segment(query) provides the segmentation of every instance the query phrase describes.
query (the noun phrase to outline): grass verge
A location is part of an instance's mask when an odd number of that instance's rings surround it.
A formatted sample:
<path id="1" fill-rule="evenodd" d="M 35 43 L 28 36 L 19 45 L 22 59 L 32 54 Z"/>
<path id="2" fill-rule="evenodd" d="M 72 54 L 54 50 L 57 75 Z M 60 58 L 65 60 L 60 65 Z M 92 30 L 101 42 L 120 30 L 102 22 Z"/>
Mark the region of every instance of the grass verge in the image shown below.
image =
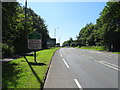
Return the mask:
<path id="1" fill-rule="evenodd" d="M 99 46 L 88 46 L 86 47 L 80 47 L 80 49 L 86 49 L 95 50 L 104 51 L 105 49 L 103 47 Z"/>
<path id="2" fill-rule="evenodd" d="M 120 54 L 120 52 L 111 52 L 115 54 Z"/>
<path id="3" fill-rule="evenodd" d="M 104 48 L 105 47 L 99 46 L 86 46 L 88 47 L 82 46 L 84 47 L 80 47 L 80 49 L 86 49 L 93 50 L 106 51 Z M 120 52 L 110 52 L 116 54 L 120 54 Z M 78 48 L 79 48 L 79 47 L 78 46 Z"/>
<path id="4" fill-rule="evenodd" d="M 44 80 L 45 74 L 47 70 L 51 59 L 53 54 L 58 48 L 52 48 L 54 49 L 50 49 L 42 50 L 37 52 L 37 63 L 34 62 L 34 57 L 32 56 L 26 56 L 26 58 L 21 58 L 5 63 L 2 64 L 2 87 L 5 88 L 42 88 L 42 86 L 44 82 Z"/>

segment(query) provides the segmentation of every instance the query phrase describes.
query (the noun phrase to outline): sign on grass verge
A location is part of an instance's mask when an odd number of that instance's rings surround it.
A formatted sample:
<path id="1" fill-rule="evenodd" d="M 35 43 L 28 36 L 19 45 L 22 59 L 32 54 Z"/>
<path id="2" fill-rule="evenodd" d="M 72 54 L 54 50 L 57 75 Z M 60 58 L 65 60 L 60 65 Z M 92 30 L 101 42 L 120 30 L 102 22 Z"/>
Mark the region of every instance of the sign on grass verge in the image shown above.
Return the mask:
<path id="1" fill-rule="evenodd" d="M 28 49 L 34 50 L 34 60 L 37 64 L 36 59 L 36 51 L 37 49 L 41 49 L 41 43 L 42 45 L 41 38 L 42 40 L 42 35 L 35 31 L 36 32 L 32 32 L 32 33 L 28 35 Z"/>
<path id="2" fill-rule="evenodd" d="M 37 50 L 37 49 L 41 49 L 41 43 L 42 45 L 41 38 L 42 40 L 42 35 L 37 32 L 34 32 L 28 35 L 28 49 Z"/>

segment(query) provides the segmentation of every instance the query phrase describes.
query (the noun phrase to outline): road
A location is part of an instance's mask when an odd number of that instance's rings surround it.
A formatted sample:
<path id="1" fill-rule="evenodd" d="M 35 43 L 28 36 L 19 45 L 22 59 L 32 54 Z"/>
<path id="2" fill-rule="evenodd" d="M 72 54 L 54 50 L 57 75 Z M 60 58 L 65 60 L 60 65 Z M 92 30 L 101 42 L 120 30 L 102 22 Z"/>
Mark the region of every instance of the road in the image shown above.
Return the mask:
<path id="1" fill-rule="evenodd" d="M 44 88 L 83 88 L 81 89 L 87 88 L 118 88 L 118 72 L 120 71 L 120 67 L 118 65 L 118 56 L 119 55 L 106 52 L 97 51 L 93 50 L 89 50 L 73 48 L 62 48 L 58 50 L 57 50 L 53 57 L 48 73 L 46 79 L 44 86 Z M 112 89 L 114 90 L 116 89 Z"/>

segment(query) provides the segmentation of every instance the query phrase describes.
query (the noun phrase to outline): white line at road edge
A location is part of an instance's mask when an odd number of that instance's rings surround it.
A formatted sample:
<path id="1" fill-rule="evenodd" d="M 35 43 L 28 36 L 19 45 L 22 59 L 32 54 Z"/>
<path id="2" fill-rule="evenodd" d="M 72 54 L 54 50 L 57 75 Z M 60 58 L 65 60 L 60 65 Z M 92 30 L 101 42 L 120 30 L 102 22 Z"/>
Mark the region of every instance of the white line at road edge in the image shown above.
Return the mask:
<path id="1" fill-rule="evenodd" d="M 74 79 L 75 83 L 77 84 L 78 88 L 81 88 L 82 90 L 82 87 L 78 81 L 76 80 L 78 79 Z"/>
<path id="2" fill-rule="evenodd" d="M 68 69 L 69 67 L 64 58 L 63 59 L 63 60 L 65 64 L 67 67 Z"/>

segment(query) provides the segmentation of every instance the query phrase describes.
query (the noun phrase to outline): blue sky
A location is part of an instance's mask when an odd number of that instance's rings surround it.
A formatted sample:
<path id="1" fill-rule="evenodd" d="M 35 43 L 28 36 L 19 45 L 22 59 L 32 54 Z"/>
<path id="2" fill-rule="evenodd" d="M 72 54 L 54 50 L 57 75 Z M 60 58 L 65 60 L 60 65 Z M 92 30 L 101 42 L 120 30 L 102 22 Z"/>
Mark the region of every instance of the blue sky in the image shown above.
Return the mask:
<path id="1" fill-rule="evenodd" d="M 57 42 L 59 42 L 59 37 L 60 39 L 60 40 L 61 46 L 63 42 L 67 40 L 71 37 L 74 39 L 76 39 L 76 35 L 78 35 L 81 28 L 85 26 L 86 24 L 91 22 L 94 23 L 96 22 L 96 20 L 99 16 L 99 14 L 103 9 L 106 4 L 106 2 L 28 2 L 28 7 L 32 8 L 34 11 L 36 13 L 42 17 L 45 21 L 46 25 L 48 25 L 48 29 L 50 37 L 53 38 L 54 38 L 54 31 L 56 28 L 56 34 Z"/>

